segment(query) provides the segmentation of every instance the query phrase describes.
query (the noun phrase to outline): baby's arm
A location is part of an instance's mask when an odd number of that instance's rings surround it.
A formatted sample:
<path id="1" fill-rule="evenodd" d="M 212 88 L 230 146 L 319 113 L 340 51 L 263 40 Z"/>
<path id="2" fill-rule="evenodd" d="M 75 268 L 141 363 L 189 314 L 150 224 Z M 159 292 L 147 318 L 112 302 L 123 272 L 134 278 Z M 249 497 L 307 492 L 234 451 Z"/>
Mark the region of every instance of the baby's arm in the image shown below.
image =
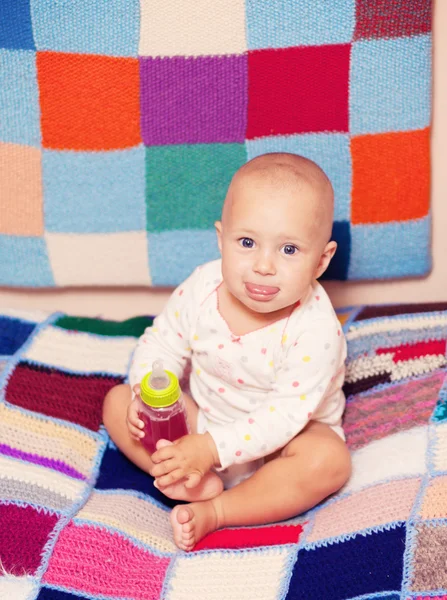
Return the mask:
<path id="1" fill-rule="evenodd" d="M 312 418 L 331 386 L 342 380 L 345 351 L 345 341 L 340 327 L 333 320 L 324 318 L 316 321 L 291 344 L 278 371 L 275 383 L 272 390 L 263 405 L 243 418 L 227 425 L 220 425 L 209 423 L 208 429 L 217 447 L 221 469 L 236 463 L 244 463 L 270 454 L 283 447 L 303 429 Z M 334 401 L 334 411 L 340 411 L 339 403 Z"/>

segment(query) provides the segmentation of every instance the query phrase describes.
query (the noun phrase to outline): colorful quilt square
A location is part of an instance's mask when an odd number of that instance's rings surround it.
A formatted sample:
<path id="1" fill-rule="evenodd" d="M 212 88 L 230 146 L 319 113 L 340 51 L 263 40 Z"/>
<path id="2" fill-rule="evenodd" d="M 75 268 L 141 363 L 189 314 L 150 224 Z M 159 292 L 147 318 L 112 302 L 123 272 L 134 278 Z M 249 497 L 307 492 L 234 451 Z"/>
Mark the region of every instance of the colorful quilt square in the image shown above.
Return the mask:
<path id="1" fill-rule="evenodd" d="M 75 525 L 72 521 L 60 533 L 43 579 L 48 584 L 82 592 L 87 596 L 99 594 L 108 597 L 131 598 L 135 600 L 148 600 L 148 589 L 152 598 L 159 598 L 170 561 L 169 557 L 153 553 L 136 545 L 120 535 L 89 525 Z M 103 564 L 107 564 L 106 570 Z"/>
<path id="2" fill-rule="evenodd" d="M 37 65 L 41 112 L 41 121 L 43 144 L 45 148 L 60 150 L 110 150 L 127 148 L 141 144 L 138 59 L 64 53 L 56 52 L 37 52 Z"/>
<path id="3" fill-rule="evenodd" d="M 0 283 L 5 285 L 22 286 L 27 286 L 51 287 L 55 285 L 49 260 L 46 243 L 43 238 L 36 237 L 0 235 L 0 254 L 3 258 L 0 262 Z"/>
<path id="4" fill-rule="evenodd" d="M 21 357 L 29 362 L 46 365 L 75 373 L 96 374 L 102 375 L 107 374 L 114 376 L 126 377 L 131 355 L 136 345 L 136 340 L 132 337 L 118 337 L 110 339 L 101 335 L 92 335 L 82 332 L 74 332 L 49 325 L 41 330 L 34 338 L 32 342 Z"/>
<path id="5" fill-rule="evenodd" d="M 33 36 L 33 27 L 31 19 L 30 0 L 3 0 L 0 4 L 0 23 L 2 23 L 2 27 L 0 27 L 0 48 L 8 48 L 18 50 L 32 50 L 35 48 Z"/>
<path id="6" fill-rule="evenodd" d="M 209 229 L 215 220 L 220 218 L 222 206 L 230 182 L 236 170 L 246 162 L 246 152 L 244 144 L 211 144 L 203 145 L 197 144 L 192 146 L 185 145 L 166 147 L 148 147 L 146 153 L 147 195 L 147 223 L 149 232 L 171 231 L 174 236 L 177 229 Z"/>
<path id="7" fill-rule="evenodd" d="M 277 524 L 268 526 L 251 528 L 251 527 L 230 528 L 220 529 L 208 535 L 195 545 L 193 551 L 216 549 L 231 549 L 248 548 L 292 544 L 297 544 L 303 531 L 302 525 L 287 525 Z"/>
<path id="8" fill-rule="evenodd" d="M 341 280 L 346 280 L 348 273 L 351 255 L 351 227 L 349 222 L 339 222 L 335 221 L 333 224 L 332 234 L 331 239 L 337 242 L 337 249 L 327 269 L 320 279 L 324 280 L 336 279 Z"/>
<path id="9" fill-rule="evenodd" d="M 350 132 L 356 134 L 412 130 L 426 127 L 430 124 L 431 102 L 431 35 L 417 36 L 416 37 L 356 42 L 352 46 L 350 88 Z"/>
<path id="10" fill-rule="evenodd" d="M 271 136 L 253 140 L 247 140 L 246 144 L 248 160 L 265 153 L 274 152 L 288 152 L 302 155 L 316 162 L 325 172 L 329 178 L 334 189 L 335 200 L 334 209 L 334 221 L 350 221 L 351 188 L 352 172 L 350 146 L 350 137 L 346 134 L 332 134 L 320 133 L 318 134 L 310 134 L 283 136 Z"/>
<path id="11" fill-rule="evenodd" d="M 139 0 L 72 0 L 68 3 L 49 0 L 31 0 L 34 33 L 37 50 L 51 50 L 61 52 L 77 52 L 85 54 L 99 54 L 117 56 L 137 56 L 139 33 Z"/>
<path id="12" fill-rule="evenodd" d="M 244 53 L 247 48 L 245 37 L 245 0 L 213 0 L 212 11 L 208 0 L 198 0 L 186 3 L 182 0 L 170 0 L 168 4 L 163 0 L 141 0 L 141 24 L 139 54 L 143 56 L 202 56 L 240 54 Z"/>
<path id="13" fill-rule="evenodd" d="M 33 147 L 21 145 L 0 143 L 0 185 L 2 192 L 2 214 L 0 224 L 0 232 L 11 235 L 38 236 L 43 234 L 42 178 L 41 167 L 41 151 Z"/>
<path id="14" fill-rule="evenodd" d="M 248 56 L 248 83 L 249 89 L 247 138 L 275 135 L 330 131 L 348 132 L 348 92 L 350 49 L 350 44 L 334 45 L 251 51 Z"/>
<path id="15" fill-rule="evenodd" d="M 356 19 L 355 38 L 380 38 L 403 37 L 426 33 L 431 30 L 431 22 L 432 4 L 431 0 L 390 0 L 379 2 L 375 0 L 356 0 Z"/>
<path id="16" fill-rule="evenodd" d="M 156 551 L 167 553 L 177 553 L 178 549 L 174 542 L 172 527 L 170 521 L 170 510 L 159 506 L 148 496 L 141 497 L 133 492 L 119 490 L 109 491 L 101 491 L 95 490 L 91 494 L 87 502 L 76 515 L 76 523 L 88 521 L 96 524 L 100 527 L 109 528 L 140 542 Z"/>
<path id="17" fill-rule="evenodd" d="M 46 150 L 43 154 L 43 179 L 45 191 L 45 227 L 48 232 L 60 232 L 90 233 L 146 230 L 145 179 L 145 153 L 143 145 L 135 148 L 110 152 L 63 152 Z M 92 207 L 94 205 L 96 218 L 92 218 Z"/>
<path id="18" fill-rule="evenodd" d="M 443 519 L 447 518 L 447 475 L 443 476 L 437 477 L 431 480 L 426 488 L 419 514 L 424 519 Z"/>
<path id="19" fill-rule="evenodd" d="M 425 242 L 430 237 L 431 222 L 429 218 L 425 218 L 413 221 L 399 222 L 371 225 L 354 225 L 351 229 L 351 242 L 352 246 L 351 259 L 348 272 L 349 279 L 387 279 L 397 277 L 407 277 L 413 274 L 426 275 L 431 269 L 431 256 L 430 251 Z"/>
<path id="20" fill-rule="evenodd" d="M 144 333 L 144 330 L 152 325 L 154 317 L 150 316 L 143 316 L 135 317 L 121 321 L 117 321 L 87 317 L 80 317 L 64 315 L 53 322 L 54 326 L 71 331 L 86 332 L 110 337 L 125 336 L 138 337 Z"/>
<path id="21" fill-rule="evenodd" d="M 351 493 L 385 481 L 403 477 L 413 478 L 421 476 L 426 472 L 427 432 L 427 427 L 422 426 L 405 431 L 399 432 L 381 439 L 373 441 L 364 447 L 352 452 L 352 476 L 343 489 L 343 493 Z"/>
<path id="22" fill-rule="evenodd" d="M 36 324 L 5 316 L 0 316 L 0 355 L 7 356 L 13 355 L 27 340 L 35 329 Z"/>
<path id="23" fill-rule="evenodd" d="M 170 572 L 165 586 L 166 592 L 165 600 L 186 600 L 200 597 L 205 586 L 207 590 L 206 600 L 225 600 L 262 598 L 262 600 L 276 600 L 284 595 L 287 588 L 290 570 L 296 555 L 296 550 L 290 546 L 259 548 L 253 551 L 248 550 L 242 554 L 235 552 L 213 551 L 205 553 L 179 554 Z M 227 576 L 231 572 L 231 578 Z"/>
<path id="24" fill-rule="evenodd" d="M 349 400 L 345 413 L 343 426 L 349 448 L 353 450 L 366 446 L 373 440 L 380 439 L 397 432 L 402 431 L 426 424 L 429 420 L 446 377 L 444 372 L 437 371 L 427 376 L 422 376 L 412 381 L 392 385 L 363 394 L 359 394 Z M 365 370 L 371 373 L 371 362 L 369 366 L 365 365 Z M 359 367 L 356 373 L 360 373 Z"/>
<path id="25" fill-rule="evenodd" d="M 55 280 L 57 286 L 76 285 L 90 285 L 95 286 L 102 285 L 151 285 L 151 276 L 149 271 L 147 234 L 143 231 L 123 232 L 102 234 L 98 233 L 84 234 L 55 233 L 47 232 L 45 236 Z"/>
<path id="26" fill-rule="evenodd" d="M 113 386 L 123 382 L 122 378 L 109 376 L 73 375 L 53 368 L 37 366 L 22 362 L 17 365 L 9 379 L 5 391 L 5 397 L 8 402 L 14 405 L 55 418 L 70 421 L 93 431 L 98 431 L 102 421 L 102 406 L 105 395 Z M 67 390 L 70 390 L 70 402 L 66 402 Z"/>
<path id="27" fill-rule="evenodd" d="M 0 49 L 0 113 L 2 117 L 0 121 L 0 141 L 36 146 L 40 146 L 40 128 L 39 95 L 37 83 L 36 62 L 35 52 L 25 51 L 17 51 Z M 14 0 L 8 0 L 7 4 L 14 3 Z"/>
<path id="28" fill-rule="evenodd" d="M 243 142 L 245 137 L 246 123 L 247 87 L 247 55 L 234 55 L 229 56 L 154 58 L 140 58 L 141 96 L 141 124 L 144 143 L 148 146 L 175 144 L 186 144 Z"/>
<path id="29" fill-rule="evenodd" d="M 12 504 L 2 504 L 0 508 L 0 559 L 2 568 L 6 572 L 18 576 L 35 573 L 42 561 L 42 553 L 49 536 L 58 522 L 58 516 L 48 511 L 39 511 L 31 506 L 19 506 Z"/>
<path id="30" fill-rule="evenodd" d="M 355 0 L 336 0 L 329 2 L 322 0 L 315 0 L 311 2 L 297 2 L 293 0 L 287 0 L 274 4 L 267 2 L 247 2 L 247 36 L 249 49 L 274 48 L 342 43 L 351 41 L 355 24 Z"/>
<path id="31" fill-rule="evenodd" d="M 52 467 L 57 466 L 36 455 L 32 456 L 33 462 L 27 460 L 27 458 L 19 453 L 15 455 L 0 453 L 0 467 L 2 476 L 0 480 L 1 486 L 2 499 L 21 502 L 23 507 L 27 501 L 33 503 L 38 510 L 58 511 L 72 508 L 73 504 L 80 501 L 88 486 L 84 480 L 73 477 L 68 473 Z M 8 452 L 8 448 L 2 447 L 2 451 Z"/>
<path id="32" fill-rule="evenodd" d="M 346 535 L 398 521 L 406 521 L 410 514 L 417 494 L 421 484 L 421 478 L 408 478 L 379 484 L 359 491 L 351 495 L 332 502 L 316 511 L 312 529 L 306 538 L 306 542 L 310 543 L 337 537 L 344 539 Z"/>
<path id="33" fill-rule="evenodd" d="M 4 455 L 23 460 L 33 464 L 42 466 L 81 481 L 88 480 L 93 474 L 93 470 L 98 451 L 98 441 L 97 437 L 83 430 L 58 423 L 19 408 L 3 403 L 0 407 L 0 452 Z"/>
<path id="34" fill-rule="evenodd" d="M 199 265 L 219 257 L 219 252 L 215 230 L 195 230 L 186 229 L 175 231 L 167 231 L 159 233 L 149 233 L 149 258 L 153 284 L 161 286 L 176 286 L 178 281 L 184 281 L 192 272 Z M 182 261 L 178 261 L 178 256 L 182 256 Z M 168 251 L 171 247 L 175 251 Z"/>
<path id="35" fill-rule="evenodd" d="M 294 568 L 286 600 L 300 600 L 304 598 L 331 598 L 331 600 L 341 600 L 375 593 L 400 591 L 402 582 L 403 568 L 403 558 L 405 549 L 406 529 L 405 525 L 398 525 L 388 530 L 371 532 L 365 535 L 358 535 L 352 539 L 322 547 L 300 550 Z"/>
<path id="36" fill-rule="evenodd" d="M 445 550 L 447 546 L 447 524 L 419 524 L 416 529 L 416 537 L 414 541 L 415 546 L 413 551 L 411 580 L 409 589 L 413 592 L 421 592 L 442 590 L 447 588 L 447 571 L 445 567 Z"/>

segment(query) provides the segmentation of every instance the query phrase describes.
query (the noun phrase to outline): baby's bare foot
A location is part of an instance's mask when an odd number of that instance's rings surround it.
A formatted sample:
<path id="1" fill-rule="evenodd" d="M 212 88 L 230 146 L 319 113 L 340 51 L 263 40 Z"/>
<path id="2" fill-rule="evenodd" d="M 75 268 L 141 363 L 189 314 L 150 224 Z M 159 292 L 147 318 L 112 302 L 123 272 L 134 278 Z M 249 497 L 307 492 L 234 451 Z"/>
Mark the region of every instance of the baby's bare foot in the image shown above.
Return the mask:
<path id="1" fill-rule="evenodd" d="M 177 506 L 172 510 L 170 518 L 173 530 L 174 540 L 179 549 L 186 551 L 191 551 L 195 545 L 204 537 L 219 528 L 219 521 L 216 508 L 212 499 L 208 501 L 194 503 L 184 506 Z"/>
<path id="2" fill-rule="evenodd" d="M 176 500 L 181 500 L 189 502 L 194 502 L 208 500 L 217 496 L 223 492 L 223 482 L 215 472 L 210 472 L 205 475 L 197 486 L 193 488 L 187 488 L 184 481 L 177 482 L 171 485 L 163 487 L 159 487 L 155 479 L 154 484 L 166 497 Z M 157 445 L 158 449 L 173 443 L 165 440 L 160 440 Z"/>

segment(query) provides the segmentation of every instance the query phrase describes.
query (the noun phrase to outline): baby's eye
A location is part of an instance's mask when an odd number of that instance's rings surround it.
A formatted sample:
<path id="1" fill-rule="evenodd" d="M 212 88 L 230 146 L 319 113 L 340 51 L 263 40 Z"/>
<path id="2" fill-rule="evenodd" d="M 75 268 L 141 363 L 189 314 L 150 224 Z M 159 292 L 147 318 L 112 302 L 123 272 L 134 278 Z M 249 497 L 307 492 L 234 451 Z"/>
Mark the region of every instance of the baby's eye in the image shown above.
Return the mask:
<path id="1" fill-rule="evenodd" d="M 287 255 L 294 255 L 297 251 L 298 253 L 298 249 L 296 246 L 289 244 L 287 244 L 283 246 L 282 251 Z"/>
<path id="2" fill-rule="evenodd" d="M 254 246 L 254 241 L 250 238 L 244 237 L 239 240 L 239 243 L 245 248 L 253 248 Z"/>

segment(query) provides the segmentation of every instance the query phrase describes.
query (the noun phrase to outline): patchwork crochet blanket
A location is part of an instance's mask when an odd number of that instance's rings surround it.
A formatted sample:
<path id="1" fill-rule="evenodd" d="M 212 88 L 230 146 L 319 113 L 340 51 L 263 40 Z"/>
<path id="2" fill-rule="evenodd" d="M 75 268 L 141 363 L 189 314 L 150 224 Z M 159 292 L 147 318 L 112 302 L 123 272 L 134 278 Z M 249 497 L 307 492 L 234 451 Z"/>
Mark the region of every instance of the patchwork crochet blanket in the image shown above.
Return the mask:
<path id="1" fill-rule="evenodd" d="M 348 399 L 344 425 L 353 460 L 353 476 L 342 490 L 313 509 L 289 521 L 261 527 L 229 528 L 210 534 L 188 554 L 175 549 L 168 519 L 171 503 L 159 494 L 149 477 L 132 464 L 113 446 L 101 424 L 102 399 L 111 386 L 123 381 L 135 340 L 152 319 L 142 317 L 120 322 L 11 311 L 0 316 L 0 352 L 2 364 L 0 407 L 0 556 L 4 574 L 0 578 L 0 598 L 11 600 L 72 600 L 84 598 L 108 600 L 344 600 L 353 599 L 422 600 L 447 598 L 446 548 L 447 544 L 447 304 L 352 308 L 338 314 L 347 335 L 349 352 L 346 385 Z"/>
<path id="2" fill-rule="evenodd" d="M 177 285 L 199 264 L 218 257 L 213 222 L 218 218 L 227 187 L 234 172 L 249 159 L 266 152 L 286 151 L 305 155 L 320 164 L 332 180 L 335 191 L 335 221 L 333 236 L 340 246 L 326 277 L 338 279 L 375 279 L 427 274 L 431 265 L 429 199 L 429 143 L 431 72 L 431 0 L 216 0 L 0 0 L 0 285 L 49 287 L 75 285 Z"/>

